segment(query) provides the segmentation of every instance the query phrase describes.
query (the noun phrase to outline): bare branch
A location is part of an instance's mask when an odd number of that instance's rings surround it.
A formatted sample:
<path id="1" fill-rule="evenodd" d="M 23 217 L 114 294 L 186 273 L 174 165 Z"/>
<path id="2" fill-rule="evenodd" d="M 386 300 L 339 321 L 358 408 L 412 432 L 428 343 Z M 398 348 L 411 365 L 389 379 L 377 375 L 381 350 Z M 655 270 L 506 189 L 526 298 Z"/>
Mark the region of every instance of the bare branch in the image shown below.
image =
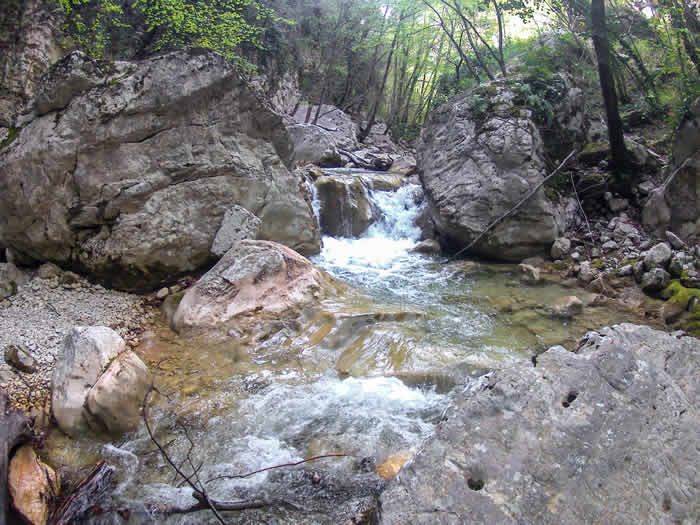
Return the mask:
<path id="1" fill-rule="evenodd" d="M 329 454 L 312 457 L 296 462 L 277 465 L 268 467 L 244 474 L 236 475 L 223 475 L 208 479 L 205 483 L 209 483 L 216 480 L 223 479 L 242 479 L 250 477 L 256 474 L 275 469 L 295 466 L 324 458 L 335 457 L 355 457 L 349 454 L 341 454 Z"/>
<path id="2" fill-rule="evenodd" d="M 453 257 L 456 257 L 472 248 L 475 244 L 485 236 L 485 234 L 491 230 L 513 214 L 539 190 L 544 184 L 561 170 L 569 160 L 576 152 L 576 148 L 570 152 L 570 153 L 551 174 L 547 176 L 538 184 L 514 206 L 510 210 L 487 226 L 476 238 L 465 247 L 457 252 Z"/>

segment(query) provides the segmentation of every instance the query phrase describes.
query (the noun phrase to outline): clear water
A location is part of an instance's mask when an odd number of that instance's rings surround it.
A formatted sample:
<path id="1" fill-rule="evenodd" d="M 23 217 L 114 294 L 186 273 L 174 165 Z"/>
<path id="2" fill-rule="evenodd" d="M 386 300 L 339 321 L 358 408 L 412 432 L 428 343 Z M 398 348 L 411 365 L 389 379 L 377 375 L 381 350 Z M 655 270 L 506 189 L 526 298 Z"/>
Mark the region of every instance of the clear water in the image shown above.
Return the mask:
<path id="1" fill-rule="evenodd" d="M 201 480 L 225 474 L 238 474 L 326 454 L 347 454 L 321 460 L 312 466 L 350 473 L 362 458 L 371 457 L 378 463 L 397 452 L 415 450 L 432 431 L 449 400 L 450 389 L 470 376 L 528 358 L 554 344 L 573 344 L 586 330 L 625 320 L 635 320 L 632 314 L 593 307 L 574 320 L 561 320 L 551 315 L 551 305 L 564 296 L 575 295 L 586 301 L 591 294 L 554 284 L 532 287 L 521 285 L 515 266 L 486 265 L 411 253 L 421 233 L 415 224 L 419 188 L 408 184 L 393 192 L 374 192 L 371 196 L 382 216 L 360 239 L 323 237 L 323 251 L 312 262 L 351 286 L 344 295 L 327 299 L 320 309 L 295 327 L 274 327 L 266 337 L 232 343 L 183 340 L 161 326 L 137 351 L 158 376 L 157 386 L 162 395 L 154 397 L 150 413 L 156 436 L 180 462 L 190 450 L 194 465 L 201 464 Z M 156 452 L 143 428 L 121 442 L 107 444 L 86 440 L 75 443 L 55 433 L 49 438 L 50 462 L 74 471 L 103 457 L 118 468 L 120 482 L 115 495 L 115 504 L 140 510 L 139 521 L 162 522 L 164 518 L 146 510 L 148 504 L 191 502 L 189 489 L 176 487 L 171 469 Z M 212 496 L 227 499 L 244 491 L 268 491 L 271 471 L 242 479 L 213 481 L 209 486 Z M 297 522 L 298 514 L 271 514 L 265 516 L 265 523 Z M 212 519 L 200 512 L 195 517 L 172 517 L 172 523 L 197 523 Z M 313 197 L 314 209 L 319 212 L 318 197 Z"/>

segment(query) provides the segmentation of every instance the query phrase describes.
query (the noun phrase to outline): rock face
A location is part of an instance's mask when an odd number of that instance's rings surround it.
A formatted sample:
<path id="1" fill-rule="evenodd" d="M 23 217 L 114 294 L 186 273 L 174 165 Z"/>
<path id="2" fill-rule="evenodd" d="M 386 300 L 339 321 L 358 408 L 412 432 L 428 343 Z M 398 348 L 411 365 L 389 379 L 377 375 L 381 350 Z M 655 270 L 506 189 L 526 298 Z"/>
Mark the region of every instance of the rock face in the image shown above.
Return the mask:
<path id="1" fill-rule="evenodd" d="M 357 177 L 333 176 L 322 176 L 315 182 L 320 202 L 320 223 L 322 234 L 345 237 L 359 237 L 375 220 L 375 215 L 369 197 L 368 191 L 363 180 Z"/>
<path id="2" fill-rule="evenodd" d="M 663 237 L 664 230 L 671 230 L 683 239 L 700 239 L 700 152 L 700 98 L 698 98 L 678 130 L 673 146 L 673 159 L 667 175 L 679 170 L 668 186 L 657 189 L 648 200 L 643 211 L 643 225 L 658 237 Z"/>
<path id="3" fill-rule="evenodd" d="M 186 291 L 174 314 L 172 322 L 173 328 L 179 332 L 196 329 L 227 328 L 229 324 L 235 324 L 237 316 L 248 313 L 272 314 L 277 317 L 298 316 L 302 308 L 319 299 L 332 280 L 325 272 L 316 268 L 306 259 L 289 248 L 273 242 L 244 240 L 238 243 L 206 274 L 192 287 Z"/>
<path id="4" fill-rule="evenodd" d="M 493 221 L 506 213 L 539 183 L 547 173 L 545 162 L 546 147 L 537 125 L 538 115 L 523 104 L 522 97 L 505 81 L 497 81 L 468 94 L 458 97 L 434 111 L 423 130 L 418 151 L 418 163 L 431 208 L 432 218 L 444 244 L 460 250 L 473 240 Z M 528 256 L 548 254 L 553 242 L 564 228 L 561 211 L 546 195 L 544 189 L 540 189 L 514 215 L 492 230 L 472 249 L 475 253 L 502 260 L 519 261 Z M 575 128 L 581 114 L 582 105 L 576 112 L 572 107 L 565 112 Z M 556 95 L 570 106 L 575 100 L 568 100 L 565 94 Z"/>
<path id="5" fill-rule="evenodd" d="M 90 429 L 118 433 L 135 429 L 139 422 L 139 409 L 146 391 L 151 386 L 151 375 L 147 368 L 134 353 L 125 349 L 125 342 L 116 332 L 106 327 L 76 327 L 69 333 L 64 342 L 62 354 L 57 361 L 52 379 L 52 407 L 54 416 L 61 430 L 74 437 Z"/>
<path id="6" fill-rule="evenodd" d="M 221 257 L 237 242 L 246 239 L 255 239 L 260 226 L 261 222 L 257 217 L 244 208 L 237 205 L 226 211 L 220 227 L 214 239 L 211 250 L 216 256 Z"/>
<path id="7" fill-rule="evenodd" d="M 698 390 L 697 369 L 700 356 L 700 341 L 690 337 L 676 338 L 647 327 L 623 324 L 588 333 L 577 355 L 557 346 L 538 356 L 535 367 L 522 365 L 490 374 L 459 395 L 435 433 L 412 463 L 407 464 L 380 498 L 379 524 L 527 523 L 556 524 L 607 523 L 695 523 L 700 518 L 698 509 L 700 464 L 697 453 L 700 423 L 697 417 Z"/>
<path id="8" fill-rule="evenodd" d="M 24 105 L 34 94 L 38 80 L 48 70 L 49 66 L 63 55 L 64 51 L 60 44 L 65 36 L 61 29 L 63 21 L 57 5 L 52 9 L 50 4 L 41 0 L 6 0 L 0 10 L 0 47 L 3 51 L 0 55 L 0 130 L 13 127 L 18 113 Z"/>
<path id="9" fill-rule="evenodd" d="M 114 287 L 132 290 L 150 289 L 182 272 L 192 271 L 211 260 L 210 248 L 227 210 L 237 204 L 261 219 L 258 237 L 278 241 L 303 253 L 316 253 L 320 248 L 320 237 L 302 181 L 288 170 L 293 151 L 281 117 L 269 108 L 219 54 L 194 48 L 137 62 L 98 63 L 75 51 L 54 67 L 38 87 L 34 114 L 23 119 L 17 140 L 0 153 L 0 163 L 4 168 L 0 183 L 0 242 L 18 252 L 92 274 Z"/>
<path id="10" fill-rule="evenodd" d="M 26 275 L 13 264 L 14 263 L 0 263 L 0 300 L 4 299 L 16 293 L 19 286 L 23 284 L 29 280 L 29 277 Z"/>
<path id="11" fill-rule="evenodd" d="M 8 478 L 8 487 L 13 507 L 29 523 L 33 525 L 43 525 L 47 523 L 53 498 L 60 493 L 60 485 L 59 478 L 55 471 L 39 460 L 31 446 L 25 445 L 17 450 L 10 463 Z"/>

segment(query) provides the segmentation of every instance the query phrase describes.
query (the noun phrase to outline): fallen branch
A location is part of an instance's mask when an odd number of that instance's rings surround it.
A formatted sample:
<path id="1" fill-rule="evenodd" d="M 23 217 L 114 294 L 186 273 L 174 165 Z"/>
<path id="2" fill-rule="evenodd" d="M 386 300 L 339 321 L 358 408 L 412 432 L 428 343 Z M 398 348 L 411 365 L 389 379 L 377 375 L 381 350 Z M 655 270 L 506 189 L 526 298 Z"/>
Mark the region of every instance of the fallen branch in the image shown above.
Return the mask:
<path id="1" fill-rule="evenodd" d="M 468 245 L 453 255 L 453 258 L 457 257 L 470 249 L 479 241 L 491 230 L 513 214 L 539 190 L 546 182 L 557 174 L 576 153 L 576 149 L 574 149 L 559 165 L 554 171 L 547 176 L 539 183 L 513 207 L 503 215 L 495 220 L 490 224 Z"/>
<path id="2" fill-rule="evenodd" d="M 659 192 L 663 193 L 668 186 L 679 172 L 683 169 L 694 156 L 700 153 L 700 148 L 687 156 L 680 165 L 666 180 L 659 188 Z"/>
<path id="3" fill-rule="evenodd" d="M 192 496 L 196 501 L 189 505 L 181 506 L 154 506 L 154 510 L 166 514 L 183 514 L 206 510 L 212 511 L 220 523 L 226 524 L 218 511 L 236 511 L 259 508 L 276 505 L 284 505 L 299 509 L 297 505 L 285 500 L 273 500 L 265 498 L 235 501 L 221 501 L 210 498 L 204 487 L 207 483 L 221 479 L 243 479 L 265 471 L 299 465 L 305 463 L 331 457 L 347 457 L 349 454 L 330 454 L 313 457 L 296 462 L 271 466 L 248 473 L 235 475 L 222 475 L 209 479 L 204 482 L 198 477 L 202 465 L 195 466 L 192 460 L 191 453 L 194 448 L 194 443 L 186 429 L 183 427 L 186 438 L 190 445 L 185 457 L 179 465 L 172 459 L 163 446 L 156 440 L 148 420 L 148 403 L 153 386 L 145 394 L 143 402 L 143 418 L 148 435 L 164 459 L 182 480 L 179 485 L 188 484 L 193 491 Z M 183 471 L 184 464 L 189 464 L 193 474 L 188 475 Z"/>
<path id="4" fill-rule="evenodd" d="M 66 525 L 79 522 L 107 490 L 111 486 L 114 475 L 114 468 L 101 461 L 95 467 L 87 477 L 81 481 L 71 494 L 56 511 L 53 519 L 51 523 L 54 525 Z"/>
<path id="5" fill-rule="evenodd" d="M 571 171 L 570 175 L 570 179 L 573 191 L 582 214 L 586 223 L 587 228 L 590 235 L 591 239 L 593 238 L 593 234 L 586 214 L 583 207 L 577 191 L 573 177 L 573 173 Z M 587 245 L 588 255 L 590 259 L 590 249 Z"/>
<path id="6" fill-rule="evenodd" d="M 205 483 L 209 483 L 216 480 L 223 479 L 244 479 L 259 473 L 271 470 L 295 466 L 324 458 L 335 457 L 349 457 L 352 455 L 336 453 L 338 454 L 329 454 L 317 456 L 295 462 L 276 465 L 268 467 L 244 474 L 236 475 L 223 475 L 208 479 Z"/>

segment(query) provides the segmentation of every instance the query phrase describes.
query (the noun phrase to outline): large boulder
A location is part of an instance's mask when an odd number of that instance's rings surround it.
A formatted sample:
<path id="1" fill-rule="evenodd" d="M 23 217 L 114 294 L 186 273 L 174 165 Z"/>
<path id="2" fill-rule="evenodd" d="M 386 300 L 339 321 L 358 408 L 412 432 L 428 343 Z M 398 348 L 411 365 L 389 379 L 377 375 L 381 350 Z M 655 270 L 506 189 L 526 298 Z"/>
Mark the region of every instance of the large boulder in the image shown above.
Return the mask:
<path id="1" fill-rule="evenodd" d="M 339 152 L 346 150 L 354 150 L 358 148 L 357 133 L 357 127 L 346 113 L 334 106 L 328 105 L 321 106 L 317 123 L 312 124 L 319 106 L 298 105 L 297 110 L 292 118 L 287 119 L 287 130 L 292 141 L 294 161 L 298 164 L 311 163 L 324 167 L 338 167 L 343 165 L 343 160 Z M 307 116 L 311 117 L 307 123 Z"/>
<path id="2" fill-rule="evenodd" d="M 223 258 L 192 287 L 185 292 L 172 318 L 171 325 L 178 332 L 207 331 L 213 329 L 225 334 L 230 327 L 235 329 L 238 321 L 247 314 L 255 314 L 259 316 L 271 315 L 276 318 L 287 317 L 297 317 L 305 308 L 320 299 L 332 284 L 332 278 L 296 252 L 278 243 L 263 241 L 243 240 L 232 247 Z"/>
<path id="3" fill-rule="evenodd" d="M 455 249 L 466 247 L 495 220 L 510 210 L 539 184 L 548 173 L 544 154 L 560 158 L 563 142 L 571 144 L 582 138 L 582 132 L 575 133 L 576 127 L 581 126 L 580 111 L 570 106 L 582 103 L 580 95 L 568 100 L 566 90 L 553 95 L 552 102 L 547 102 L 555 115 L 559 106 L 564 105 L 572 130 L 566 141 L 567 134 L 563 127 L 558 143 L 547 145 L 543 140 L 538 125 L 548 119 L 557 122 L 553 115 L 537 112 L 524 94 L 526 85 L 503 81 L 496 81 L 454 99 L 433 111 L 423 130 L 417 156 L 434 223 L 445 244 Z M 473 247 L 473 252 L 500 260 L 519 261 L 528 256 L 548 254 L 553 243 L 565 226 L 562 222 L 563 212 L 560 205 L 549 198 L 544 188 L 540 188 L 516 213 L 494 228 Z"/>
<path id="4" fill-rule="evenodd" d="M 365 181 L 358 177 L 338 175 L 324 176 L 318 178 L 315 183 L 320 203 L 320 215 L 319 220 L 322 233 L 326 235 L 348 237 L 359 237 L 376 219 L 371 203 Z"/>
<path id="5" fill-rule="evenodd" d="M 60 62 L 46 75 L 38 91 L 34 113 L 23 119 L 17 139 L 0 153 L 0 242 L 20 253 L 90 273 L 112 286 L 132 290 L 152 288 L 178 274 L 198 269 L 212 260 L 210 249 L 227 210 L 237 204 L 261 219 L 257 238 L 275 240 L 306 254 L 319 252 L 320 238 L 302 180 L 287 169 L 292 163 L 292 147 L 283 122 L 222 56 L 210 51 L 193 49 L 163 55 L 138 62 L 96 62 L 76 51 Z"/>
<path id="6" fill-rule="evenodd" d="M 700 355 L 700 341 L 690 337 L 677 338 L 647 327 L 624 324 L 590 333 L 582 340 L 578 355 L 557 346 L 538 356 L 532 367 L 524 364 L 489 374 L 458 395 L 452 407 L 446 412 L 434 435 L 381 496 L 379 524 L 520 523 L 558 524 L 605 523 L 697 523 L 698 517 L 700 458 L 697 453 L 700 422 L 697 416 L 698 394 L 697 368 Z"/>
<path id="7" fill-rule="evenodd" d="M 135 429 L 139 421 L 139 410 L 145 394 L 151 383 L 151 373 L 136 355 L 126 349 L 124 340 L 109 327 L 74 327 L 65 338 L 61 354 L 57 360 L 52 379 L 52 410 L 59 427 L 68 435 L 75 437 L 90 429 L 118 433 Z"/>
<path id="8" fill-rule="evenodd" d="M 672 162 L 668 169 L 668 176 L 674 175 L 671 181 L 654 191 L 645 205 L 642 218 L 644 226 L 657 236 L 661 238 L 666 230 L 671 230 L 686 240 L 700 240 L 700 98 L 698 98 L 682 122 L 676 134 L 672 151 Z"/>

